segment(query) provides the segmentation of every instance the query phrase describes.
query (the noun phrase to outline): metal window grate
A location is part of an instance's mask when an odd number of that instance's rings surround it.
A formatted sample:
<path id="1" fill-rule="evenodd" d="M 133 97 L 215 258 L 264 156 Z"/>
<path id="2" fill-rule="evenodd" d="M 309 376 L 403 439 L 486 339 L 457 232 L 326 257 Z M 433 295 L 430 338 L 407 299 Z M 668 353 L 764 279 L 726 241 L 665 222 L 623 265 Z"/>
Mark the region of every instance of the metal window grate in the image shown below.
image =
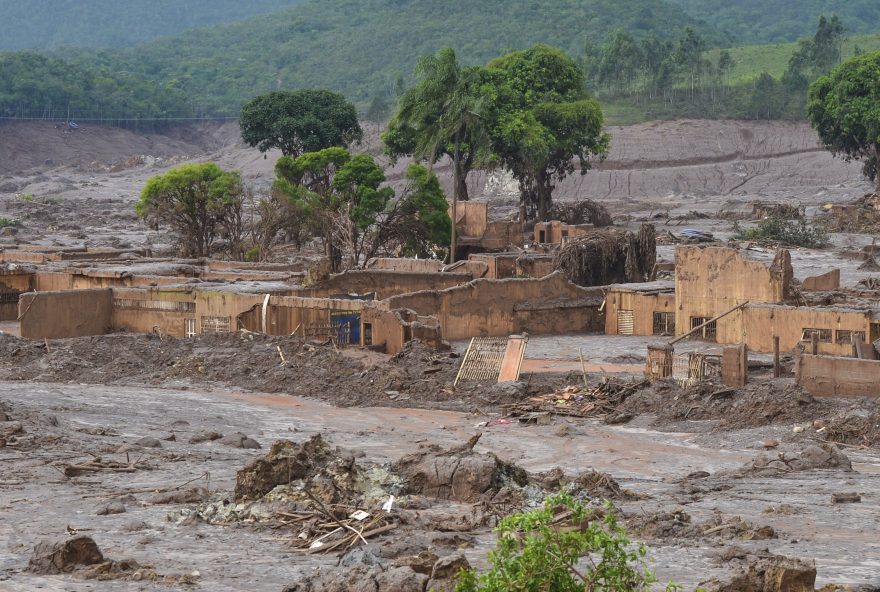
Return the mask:
<path id="1" fill-rule="evenodd" d="M 693 335 L 694 337 L 708 341 L 712 341 L 713 342 L 717 340 L 717 321 L 712 321 Z M 691 328 L 692 330 L 709 321 L 712 317 L 691 317 Z"/>
<path id="2" fill-rule="evenodd" d="M 505 337 L 499 338 L 485 337 L 483 338 L 472 338 L 455 381 L 456 385 L 460 380 L 474 380 L 478 381 L 491 380 L 496 381 L 500 373 L 502 363 L 509 339 Z"/>
<path id="3" fill-rule="evenodd" d="M 674 335 L 675 331 L 675 312 L 653 312 L 653 335 Z"/>
<path id="4" fill-rule="evenodd" d="M 201 334 L 204 335 L 210 333 L 230 333 L 231 317 L 223 317 L 203 316 L 201 319 Z"/>
<path id="5" fill-rule="evenodd" d="M 185 338 L 192 338 L 196 336 L 196 323 L 195 319 L 185 319 Z"/>
<path id="6" fill-rule="evenodd" d="M 195 313 L 195 302 L 154 300 L 145 300 L 133 299 L 113 298 L 113 304 L 114 308 L 133 309 L 158 310 L 176 312 L 182 312 Z"/>
<path id="7" fill-rule="evenodd" d="M 0 304 L 17 303 L 19 300 L 20 292 L 0 292 Z"/>
<path id="8" fill-rule="evenodd" d="M 617 323 L 617 331 L 619 335 L 634 335 L 634 325 L 633 310 L 618 310 Z"/>

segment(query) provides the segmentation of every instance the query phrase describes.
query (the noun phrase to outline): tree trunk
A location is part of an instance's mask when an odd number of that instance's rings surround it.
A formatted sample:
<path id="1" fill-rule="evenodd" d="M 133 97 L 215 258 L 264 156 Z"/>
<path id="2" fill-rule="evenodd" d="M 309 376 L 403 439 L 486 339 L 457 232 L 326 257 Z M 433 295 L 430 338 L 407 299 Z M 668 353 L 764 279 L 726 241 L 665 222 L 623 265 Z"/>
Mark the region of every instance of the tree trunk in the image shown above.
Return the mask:
<path id="1" fill-rule="evenodd" d="M 538 173 L 536 191 L 537 189 L 537 214 L 539 221 L 546 222 L 549 220 L 549 216 L 552 205 L 552 191 L 553 187 L 550 182 L 550 175 L 545 171 Z"/>
<path id="2" fill-rule="evenodd" d="M 461 175 L 460 167 L 461 163 L 460 144 L 459 136 L 456 137 L 453 163 L 454 175 L 453 200 L 452 211 L 451 238 L 450 246 L 449 263 L 452 264 L 456 262 L 457 239 L 456 232 L 457 207 L 461 182 Z"/>

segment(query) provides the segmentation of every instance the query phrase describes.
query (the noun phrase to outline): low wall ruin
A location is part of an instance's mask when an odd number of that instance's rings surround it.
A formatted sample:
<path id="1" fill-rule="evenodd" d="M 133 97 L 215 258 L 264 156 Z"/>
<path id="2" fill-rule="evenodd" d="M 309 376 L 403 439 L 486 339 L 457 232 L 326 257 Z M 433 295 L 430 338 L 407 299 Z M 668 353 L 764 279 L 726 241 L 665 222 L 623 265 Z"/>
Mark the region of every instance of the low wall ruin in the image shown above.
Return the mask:
<path id="1" fill-rule="evenodd" d="M 800 356 L 796 366 L 796 382 L 813 396 L 861 397 L 880 397 L 880 361 L 868 360 L 854 358 L 805 355 Z"/>

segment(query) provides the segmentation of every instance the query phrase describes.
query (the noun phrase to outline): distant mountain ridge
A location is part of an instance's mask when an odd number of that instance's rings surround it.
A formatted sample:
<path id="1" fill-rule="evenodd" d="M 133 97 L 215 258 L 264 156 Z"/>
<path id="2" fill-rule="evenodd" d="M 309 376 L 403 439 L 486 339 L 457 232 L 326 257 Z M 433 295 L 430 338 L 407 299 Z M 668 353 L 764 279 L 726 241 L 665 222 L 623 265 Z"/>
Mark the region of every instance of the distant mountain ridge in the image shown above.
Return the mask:
<path id="1" fill-rule="evenodd" d="M 307 0 L 296 6 L 267 15 L 160 39 L 121 52 L 124 68 L 172 83 L 210 110 L 237 108 L 245 100 L 260 93 L 281 88 L 324 87 L 343 92 L 353 100 L 363 102 L 393 85 L 399 76 L 408 77 L 418 58 L 444 47 L 454 47 L 464 63 L 482 63 L 508 51 L 543 42 L 559 47 L 576 56 L 582 55 L 585 42 L 598 42 L 617 27 L 639 36 L 675 37 L 688 25 L 698 29 L 716 43 L 721 37 L 666 0 L 489 0 Z M 119 52 L 85 55 L 88 60 L 119 61 Z"/>
<path id="2" fill-rule="evenodd" d="M 268 13 L 296 4 L 301 0 L 0 0 L 0 50 L 36 49 L 40 50 L 64 46 L 93 47 L 115 47 L 130 46 L 162 36 L 172 35 L 193 28 L 240 20 L 256 15 Z"/>

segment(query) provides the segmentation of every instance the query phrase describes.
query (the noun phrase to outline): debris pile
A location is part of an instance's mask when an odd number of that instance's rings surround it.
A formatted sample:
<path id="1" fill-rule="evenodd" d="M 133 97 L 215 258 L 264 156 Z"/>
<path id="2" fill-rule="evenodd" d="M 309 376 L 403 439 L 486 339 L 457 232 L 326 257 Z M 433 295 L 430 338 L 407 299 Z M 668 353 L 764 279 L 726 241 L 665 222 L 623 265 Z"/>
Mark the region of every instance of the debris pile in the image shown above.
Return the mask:
<path id="1" fill-rule="evenodd" d="M 613 226 L 613 219 L 606 207 L 602 204 L 589 199 L 585 199 L 577 202 L 555 202 L 549 213 L 548 219 L 557 220 L 565 224 L 573 225 L 592 224 L 597 228 L 609 226 Z"/>
<path id="2" fill-rule="evenodd" d="M 852 472 L 852 465 L 850 459 L 833 444 L 822 443 L 818 445 L 808 445 L 800 451 L 778 451 L 773 455 L 763 452 L 759 453 L 753 460 L 739 471 L 739 475 L 751 475 L 755 474 L 768 475 L 823 469 L 831 469 Z"/>
<path id="3" fill-rule="evenodd" d="M 568 386 L 556 392 L 532 397 L 520 402 L 502 406 L 506 416 L 523 417 L 536 413 L 549 413 L 577 417 L 593 417 L 606 418 L 633 393 L 648 385 L 647 381 L 632 383 L 607 380 L 595 387 Z"/>
<path id="4" fill-rule="evenodd" d="M 828 232 L 840 232 L 876 234 L 880 231 L 880 193 L 869 193 L 849 204 L 842 205 L 834 204 L 829 204 L 823 207 L 825 215 L 817 217 L 817 222 Z"/>
<path id="5" fill-rule="evenodd" d="M 638 233 L 609 228 L 595 231 L 586 236 L 566 243 L 559 251 L 554 259 L 554 268 L 562 271 L 571 282 L 581 286 L 599 286 L 620 283 L 642 282 L 648 280 L 656 261 L 656 238 L 654 225 L 643 223 Z"/>
<path id="6" fill-rule="evenodd" d="M 768 551 L 752 551 L 734 547 L 726 550 L 718 559 L 725 565 L 735 565 L 738 571 L 727 581 L 712 580 L 701 584 L 700 588 L 710 592 L 814 592 L 817 573 L 815 563 L 773 554 Z"/>
<path id="7" fill-rule="evenodd" d="M 641 536 L 652 539 L 679 539 L 683 538 L 692 540 L 709 537 L 726 539 L 753 540 L 764 540 L 776 538 L 777 534 L 772 527 L 755 525 L 738 516 L 730 517 L 717 512 L 705 522 L 699 523 L 693 520 L 691 515 L 681 510 L 650 513 L 634 513 L 626 517 L 626 524 L 631 531 Z"/>

